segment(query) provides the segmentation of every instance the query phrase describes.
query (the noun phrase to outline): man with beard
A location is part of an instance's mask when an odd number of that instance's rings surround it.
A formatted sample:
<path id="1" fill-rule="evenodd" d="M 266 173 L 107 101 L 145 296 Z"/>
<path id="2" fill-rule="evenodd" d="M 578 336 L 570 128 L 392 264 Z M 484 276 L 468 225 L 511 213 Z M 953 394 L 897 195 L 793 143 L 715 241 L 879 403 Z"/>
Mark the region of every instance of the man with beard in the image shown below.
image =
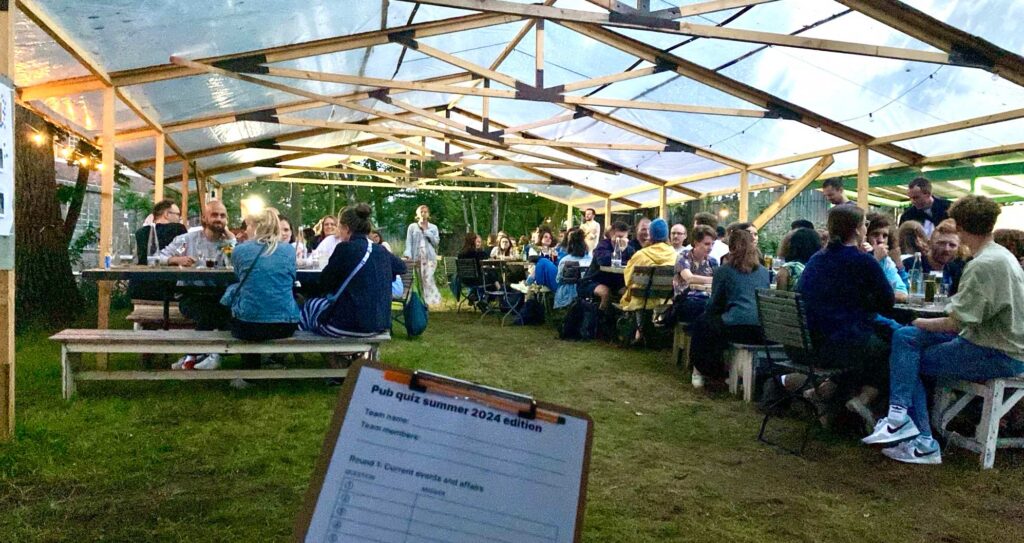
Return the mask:
<path id="1" fill-rule="evenodd" d="M 201 219 L 202 229 L 180 235 L 161 251 L 161 264 L 186 267 L 205 266 L 211 261 L 220 266 L 224 261 L 224 248 L 234 244 L 234 236 L 227 228 L 227 210 L 220 201 L 210 200 L 206 205 Z M 179 299 L 179 308 L 182 314 L 195 322 L 197 331 L 226 329 L 231 316 L 229 309 L 219 303 L 224 290 L 211 282 L 198 281 L 185 284 L 180 281 L 178 286 L 189 289 Z M 179 361 L 172 365 L 172 369 L 217 369 L 220 365 L 220 354 L 200 355 L 189 354 L 182 357 Z"/>
<path id="2" fill-rule="evenodd" d="M 579 228 L 584 232 L 585 240 L 588 249 L 588 253 L 592 253 L 601 239 L 601 225 L 595 221 L 596 211 L 591 208 L 587 208 L 584 212 L 584 221 Z"/>

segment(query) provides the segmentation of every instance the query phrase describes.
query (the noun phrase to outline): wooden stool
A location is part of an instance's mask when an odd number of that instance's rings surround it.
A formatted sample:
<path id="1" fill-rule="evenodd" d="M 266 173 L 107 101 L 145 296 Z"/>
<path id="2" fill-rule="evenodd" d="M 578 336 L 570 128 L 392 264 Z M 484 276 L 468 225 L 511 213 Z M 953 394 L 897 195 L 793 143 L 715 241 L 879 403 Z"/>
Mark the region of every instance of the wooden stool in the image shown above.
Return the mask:
<path id="1" fill-rule="evenodd" d="M 1024 377 L 994 379 L 984 383 L 979 383 L 957 380 L 941 382 L 936 391 L 937 396 L 934 409 L 938 420 L 937 429 L 950 443 L 980 454 L 981 469 L 989 469 L 993 467 L 997 448 L 1024 448 L 1024 438 L 998 438 L 1000 421 L 1024 396 Z M 976 397 L 983 397 L 983 407 L 981 419 L 976 429 L 974 438 L 970 438 L 948 430 L 946 426 Z"/>
<path id="2" fill-rule="evenodd" d="M 691 365 L 689 355 L 692 336 L 686 328 L 684 323 L 676 323 L 673 336 L 672 357 L 677 367 L 685 372 L 691 371 Z"/>
<path id="3" fill-rule="evenodd" d="M 737 344 L 733 343 L 726 352 L 725 362 L 729 369 L 728 383 L 730 391 L 733 395 L 738 395 L 739 387 L 742 382 L 744 402 L 753 402 L 754 390 L 756 386 L 756 365 L 759 360 L 766 358 L 765 345 L 759 345 Z M 771 357 L 773 361 L 789 360 L 782 345 L 770 345 L 766 347 L 771 353 Z"/>

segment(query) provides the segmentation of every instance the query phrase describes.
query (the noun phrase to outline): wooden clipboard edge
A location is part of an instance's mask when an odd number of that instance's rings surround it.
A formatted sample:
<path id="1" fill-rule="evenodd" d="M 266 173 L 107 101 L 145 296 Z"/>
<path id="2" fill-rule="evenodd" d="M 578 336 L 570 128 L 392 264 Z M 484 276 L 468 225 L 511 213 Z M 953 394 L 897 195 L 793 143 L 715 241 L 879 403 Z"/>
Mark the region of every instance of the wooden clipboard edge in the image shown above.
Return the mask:
<path id="1" fill-rule="evenodd" d="M 293 541 L 300 543 L 304 542 L 318 501 L 331 459 L 347 413 L 354 389 L 363 368 L 367 366 L 383 370 L 383 365 L 361 361 L 357 361 L 350 367 L 338 396 L 330 425 L 324 439 L 320 454 L 316 462 L 299 514 L 296 518 L 293 530 L 294 537 Z"/>
<path id="2" fill-rule="evenodd" d="M 299 513 L 296 519 L 293 531 L 294 536 L 293 541 L 300 543 L 304 542 L 317 504 L 331 459 L 346 416 L 354 389 L 364 367 L 385 371 L 395 371 L 412 375 L 414 370 L 361 360 L 351 366 L 339 394 L 332 420 L 327 432 Z M 577 513 L 574 529 L 574 543 L 581 543 L 588 484 L 593 436 L 593 420 L 587 413 L 571 408 L 538 400 L 537 407 L 584 420 L 587 426 L 580 480 L 580 492 L 577 505 Z"/>

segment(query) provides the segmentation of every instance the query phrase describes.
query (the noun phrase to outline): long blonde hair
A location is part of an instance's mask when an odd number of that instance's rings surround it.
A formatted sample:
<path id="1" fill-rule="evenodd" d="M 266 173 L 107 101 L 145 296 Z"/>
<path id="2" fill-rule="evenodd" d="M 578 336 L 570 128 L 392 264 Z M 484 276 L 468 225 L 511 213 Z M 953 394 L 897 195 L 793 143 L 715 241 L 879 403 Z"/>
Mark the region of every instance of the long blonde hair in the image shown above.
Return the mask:
<path id="1" fill-rule="evenodd" d="M 280 221 L 278 211 L 274 208 L 268 207 L 258 213 L 249 215 L 246 219 L 248 225 L 252 226 L 253 234 L 250 240 L 267 244 L 267 249 L 266 254 L 270 256 L 276 249 L 280 239 Z"/>

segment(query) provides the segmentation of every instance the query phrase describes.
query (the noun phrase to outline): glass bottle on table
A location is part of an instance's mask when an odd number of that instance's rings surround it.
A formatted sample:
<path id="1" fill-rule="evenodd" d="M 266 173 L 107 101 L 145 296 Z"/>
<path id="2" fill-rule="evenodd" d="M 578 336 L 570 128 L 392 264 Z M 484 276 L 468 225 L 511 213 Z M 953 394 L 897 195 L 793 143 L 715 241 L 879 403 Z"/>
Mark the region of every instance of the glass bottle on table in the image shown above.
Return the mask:
<path id="1" fill-rule="evenodd" d="M 614 247 L 611 259 L 611 266 L 616 268 L 622 266 L 622 250 L 620 245 L 618 242 L 614 242 Z"/>
<path id="2" fill-rule="evenodd" d="M 908 300 L 911 306 L 922 305 L 924 298 L 924 281 L 923 264 L 921 258 L 921 252 L 915 252 L 912 264 L 908 271 L 909 281 L 909 295 Z"/>
<path id="3" fill-rule="evenodd" d="M 160 256 L 160 249 L 156 230 L 156 226 L 151 224 L 148 228 L 148 232 L 149 234 L 147 244 L 147 258 L 146 262 L 148 266 L 153 267 L 157 266 L 159 264 Z"/>

